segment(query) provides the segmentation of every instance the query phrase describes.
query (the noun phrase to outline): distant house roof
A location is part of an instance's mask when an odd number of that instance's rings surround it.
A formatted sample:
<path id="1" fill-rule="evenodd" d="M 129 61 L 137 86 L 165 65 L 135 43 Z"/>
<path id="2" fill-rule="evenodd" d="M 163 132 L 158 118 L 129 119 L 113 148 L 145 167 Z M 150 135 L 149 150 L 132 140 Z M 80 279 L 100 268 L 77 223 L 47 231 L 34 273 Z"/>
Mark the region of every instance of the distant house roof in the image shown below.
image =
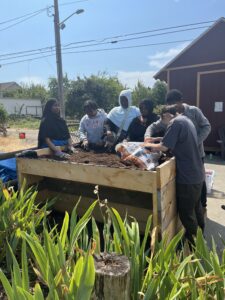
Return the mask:
<path id="1" fill-rule="evenodd" d="M 210 35 L 210 33 L 214 31 L 215 28 L 216 30 L 218 26 L 220 26 L 218 29 L 224 33 L 225 18 L 223 17 L 221 17 L 206 30 L 198 37 L 194 40 L 186 47 L 174 58 L 162 68 L 154 75 L 154 78 L 158 79 L 160 75 L 165 71 L 170 68 L 174 67 L 174 64 L 179 64 L 181 59 L 182 60 L 185 56 L 187 62 L 188 60 L 190 64 L 190 59 L 194 57 L 190 55 L 188 56 L 189 50 L 193 48 L 198 45 L 199 42 L 203 40 Z M 208 46 L 206 52 L 209 51 L 209 48 L 214 50 L 219 46 L 212 43 L 210 46 L 210 44 L 206 45 Z M 203 60 L 203 56 L 202 54 L 202 58 Z"/>
<path id="2" fill-rule="evenodd" d="M 6 82 L 4 83 L 0 83 L 0 92 L 8 91 L 17 90 L 15 89 L 20 89 L 21 87 L 20 85 L 15 82 Z"/>

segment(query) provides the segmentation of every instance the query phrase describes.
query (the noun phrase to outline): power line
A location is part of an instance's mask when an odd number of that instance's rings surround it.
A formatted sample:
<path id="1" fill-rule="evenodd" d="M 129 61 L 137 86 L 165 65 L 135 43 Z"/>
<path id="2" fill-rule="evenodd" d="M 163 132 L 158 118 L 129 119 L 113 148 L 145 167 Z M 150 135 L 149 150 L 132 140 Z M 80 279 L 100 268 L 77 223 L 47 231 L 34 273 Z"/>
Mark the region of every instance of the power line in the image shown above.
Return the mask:
<path id="1" fill-rule="evenodd" d="M 127 46 L 117 47 L 111 48 L 95 49 L 83 50 L 81 51 L 63 52 L 63 54 L 83 53 L 96 52 L 106 51 L 117 50 L 128 49 L 144 47 L 150 46 L 163 45 L 178 43 L 190 42 L 193 40 L 181 40 L 177 41 L 173 41 L 157 43 L 152 43 L 139 45 Z"/>
<path id="2" fill-rule="evenodd" d="M 78 51 L 67 52 L 63 52 L 63 54 L 68 54 L 83 53 L 87 53 L 105 51 L 120 50 L 124 49 L 128 49 L 144 47 L 150 46 L 163 45 L 177 43 L 191 42 L 191 40 L 180 40 L 178 41 L 171 41 L 167 42 L 155 43 L 146 44 L 129 46 L 119 47 L 110 48 L 100 49 L 93 49 Z M 32 61 L 37 60 L 44 58 L 50 57 L 56 55 L 54 54 L 50 54 L 48 55 L 35 57 L 33 58 L 22 60 L 1 64 L 1 66 L 4 66 L 16 64 L 24 62 Z"/>
<path id="3" fill-rule="evenodd" d="M 0 28 L 0 32 L 6 30 L 15 26 L 32 18 L 38 15 L 44 11 L 45 10 L 42 10 L 38 12 L 34 14 L 33 14 L 26 18 L 19 21 L 15 23 L 5 27 L 1 29 Z"/>
<path id="4" fill-rule="evenodd" d="M 208 26 L 203 26 L 199 27 L 191 28 L 181 30 L 171 31 L 166 32 L 162 33 L 153 34 L 142 36 L 130 38 L 122 39 L 118 40 L 114 40 L 106 42 L 102 42 L 88 45 L 84 45 L 72 47 L 65 47 L 65 46 L 62 48 L 63 50 L 77 48 L 82 48 L 86 47 L 102 45 L 111 44 L 115 44 L 121 42 L 125 42 L 133 40 L 137 40 L 152 37 L 159 36 L 176 33 L 193 30 L 199 29 L 208 28 Z M 70 45 L 74 44 L 72 43 L 68 44 Z"/>
<path id="5" fill-rule="evenodd" d="M 46 46 L 48 47 L 34 49 L 22 51 L 9 53 L 7 54 L 1 54 L 0 57 L 1 60 L 1 57 L 10 56 L 17 55 L 25 53 L 34 52 L 38 52 L 46 49 L 47 51 L 47 49 L 52 50 L 50 49 L 54 50 L 55 46 Z"/>
<path id="6" fill-rule="evenodd" d="M 86 2 L 90 0 L 78 0 L 80 1 L 75 1 L 63 3 L 59 4 L 59 6 L 64 6 L 73 4 L 82 2 Z"/>
<path id="7" fill-rule="evenodd" d="M 155 32 L 168 30 L 173 29 L 185 27 L 188 27 L 197 25 L 201 25 L 214 22 L 216 21 L 203 21 L 205 22 L 192 23 L 180 25 L 167 27 L 156 29 L 155 29 L 144 31 L 132 33 L 129 33 L 121 35 L 106 37 L 99 40 L 105 41 L 103 40 L 119 38 L 130 36 L 143 34 L 147 33 L 151 33 Z M 70 43 L 65 45 L 63 46 L 69 46 L 73 44 L 74 43 Z M 96 41 L 98 40 L 91 40 L 91 42 Z M 78 42 L 81 43 L 83 42 Z M 77 43 L 76 41 L 75 43 Z"/>
<path id="8" fill-rule="evenodd" d="M 79 48 L 84 48 L 94 46 L 104 45 L 108 44 L 112 44 L 134 40 L 135 40 L 152 37 L 156 36 L 160 36 L 164 35 L 171 34 L 188 31 L 199 29 L 208 28 L 208 26 L 203 26 L 199 27 L 189 28 L 179 30 L 175 30 L 171 31 L 163 32 L 147 35 L 129 38 L 122 39 L 118 40 L 111 40 L 113 41 L 95 43 L 90 44 L 91 41 L 95 41 L 96 40 L 92 40 L 80 42 L 76 42 L 68 44 L 67 45 L 62 47 L 62 50 L 72 49 Z M 48 47 L 42 48 L 23 51 L 0 55 L 0 60 L 5 60 L 23 57 L 35 55 L 38 54 L 34 52 L 38 52 L 47 53 L 54 51 L 55 47 L 56 46 L 50 46 Z M 82 45 L 78 46 L 68 47 L 68 45 L 78 44 L 80 43 L 85 43 L 88 45 Z M 185 25 L 180 25 L 183 26 Z M 157 29 L 160 30 L 162 29 Z"/>
<path id="9" fill-rule="evenodd" d="M 123 39 L 116 41 L 116 43 L 129 41 L 131 40 L 135 40 L 145 38 L 147 38 L 160 35 L 170 34 L 180 32 L 187 31 L 190 29 L 186 29 L 186 30 L 177 31 L 173 31 L 164 33 L 148 35 L 134 38 Z M 115 42 L 111 41 L 107 42 L 97 43 L 94 44 L 77 46 L 70 47 L 66 47 L 62 48 L 62 50 L 66 50 L 80 48 L 84 48 L 94 46 L 104 45 L 109 44 L 115 44 Z M 4 58 L 0 58 L 0 61 L 8 60 L 10 59 L 21 58 L 23 57 L 36 55 L 38 53 L 29 53 L 31 54 L 26 54 L 18 55 L 10 57 Z M 53 49 L 49 50 L 48 50 L 41 52 L 44 53 L 48 53 L 53 51 Z M 197 27 L 199 28 L 195 28 L 193 29 L 206 28 L 204 27 Z"/>
<path id="10" fill-rule="evenodd" d="M 0 22 L 0 26 L 1 25 L 12 22 L 18 20 L 22 18 L 24 18 L 28 16 L 32 15 L 36 13 L 41 12 L 47 9 L 45 8 L 41 9 L 40 9 L 24 15 L 10 19 L 6 20 L 7 21 Z"/>
<path id="11" fill-rule="evenodd" d="M 53 7 L 53 5 L 50 5 L 45 8 L 40 9 L 23 15 L 10 19 L 6 20 L 2 22 L 0 22 L 0 25 L 7 24 L 5 23 L 10 23 L 26 17 L 32 15 L 36 13 L 41 12 Z M 64 6 L 73 4 L 82 2 L 86 2 L 90 0 L 78 0 L 80 1 L 75 1 L 63 3 L 59 4 L 59 6 Z"/>

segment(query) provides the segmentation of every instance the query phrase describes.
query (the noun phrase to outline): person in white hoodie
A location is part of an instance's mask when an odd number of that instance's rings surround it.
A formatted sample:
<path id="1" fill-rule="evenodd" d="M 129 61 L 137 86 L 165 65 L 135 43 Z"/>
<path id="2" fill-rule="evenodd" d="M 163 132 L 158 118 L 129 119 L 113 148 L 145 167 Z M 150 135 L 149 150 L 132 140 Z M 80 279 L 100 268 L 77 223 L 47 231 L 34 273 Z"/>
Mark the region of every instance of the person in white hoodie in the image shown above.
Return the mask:
<path id="1" fill-rule="evenodd" d="M 102 147 L 104 145 L 103 138 L 103 133 L 104 123 L 106 119 L 107 115 L 102 109 L 98 109 L 96 102 L 91 100 L 87 100 L 84 104 L 84 110 L 86 114 L 83 117 L 80 122 L 79 129 L 79 136 L 81 143 L 82 147 L 86 150 L 89 150 L 89 148 L 93 148 L 94 149 L 98 147 Z"/>
<path id="2" fill-rule="evenodd" d="M 108 139 L 108 142 L 109 140 L 111 145 L 114 145 L 120 142 L 124 139 L 125 139 L 127 135 L 127 131 L 133 119 L 140 116 L 140 109 L 135 106 L 131 106 L 132 102 L 132 91 L 130 90 L 124 90 L 120 93 L 119 98 L 119 102 L 120 106 L 115 107 L 108 113 L 106 122 L 105 122 L 106 144 Z"/>

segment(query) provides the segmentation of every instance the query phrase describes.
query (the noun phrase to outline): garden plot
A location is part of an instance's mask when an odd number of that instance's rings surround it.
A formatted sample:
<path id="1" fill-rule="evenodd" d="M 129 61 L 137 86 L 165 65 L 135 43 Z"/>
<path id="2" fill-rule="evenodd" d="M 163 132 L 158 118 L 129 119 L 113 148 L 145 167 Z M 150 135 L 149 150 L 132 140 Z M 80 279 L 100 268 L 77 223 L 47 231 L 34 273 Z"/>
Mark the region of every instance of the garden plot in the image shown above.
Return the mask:
<path id="1" fill-rule="evenodd" d="M 89 194 L 97 184 L 109 201 L 109 205 L 116 208 L 120 212 L 122 216 L 129 215 L 137 219 L 141 230 L 144 230 L 149 215 L 153 214 L 153 225 L 160 227 L 162 234 L 168 234 L 170 239 L 177 232 L 177 222 L 178 222 L 175 197 L 175 160 L 172 158 L 158 166 L 155 171 L 143 171 L 133 167 L 123 165 L 120 160 L 116 155 L 106 154 L 99 153 L 99 158 L 95 155 L 95 163 L 90 159 L 90 155 L 82 158 L 80 153 L 79 162 L 73 161 L 78 159 L 78 154 L 74 154 L 69 161 L 58 161 L 51 158 L 51 152 L 47 149 L 37 150 L 38 159 L 21 158 L 17 158 L 17 166 L 20 186 L 25 178 L 28 186 L 39 184 L 39 189 L 43 190 L 38 194 L 43 201 L 53 196 L 57 196 L 58 200 L 55 205 L 56 209 L 63 211 L 71 211 L 74 206 L 77 202 L 80 196 L 83 196 L 77 211 L 82 215 L 90 205 L 95 197 Z M 102 217 L 100 210 L 96 209 L 93 214 L 97 220 L 101 221 Z M 103 165 L 103 156 L 106 156 L 107 165 Z"/>

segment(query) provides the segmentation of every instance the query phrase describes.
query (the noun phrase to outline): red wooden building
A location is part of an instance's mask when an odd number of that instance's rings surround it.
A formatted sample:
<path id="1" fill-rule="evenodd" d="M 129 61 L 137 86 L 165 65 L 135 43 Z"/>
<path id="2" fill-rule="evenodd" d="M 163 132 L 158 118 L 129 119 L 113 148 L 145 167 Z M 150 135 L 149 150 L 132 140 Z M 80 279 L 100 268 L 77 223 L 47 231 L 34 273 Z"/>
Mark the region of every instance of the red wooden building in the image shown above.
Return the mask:
<path id="1" fill-rule="evenodd" d="M 218 149 L 218 128 L 225 124 L 225 18 L 221 18 L 196 39 L 171 61 L 158 72 L 154 77 L 161 80 L 166 81 L 168 85 L 168 89 L 179 89 L 183 94 L 184 100 L 187 104 L 198 106 L 209 120 L 213 129 L 205 142 L 205 146 L 206 150 L 214 150 Z"/>

